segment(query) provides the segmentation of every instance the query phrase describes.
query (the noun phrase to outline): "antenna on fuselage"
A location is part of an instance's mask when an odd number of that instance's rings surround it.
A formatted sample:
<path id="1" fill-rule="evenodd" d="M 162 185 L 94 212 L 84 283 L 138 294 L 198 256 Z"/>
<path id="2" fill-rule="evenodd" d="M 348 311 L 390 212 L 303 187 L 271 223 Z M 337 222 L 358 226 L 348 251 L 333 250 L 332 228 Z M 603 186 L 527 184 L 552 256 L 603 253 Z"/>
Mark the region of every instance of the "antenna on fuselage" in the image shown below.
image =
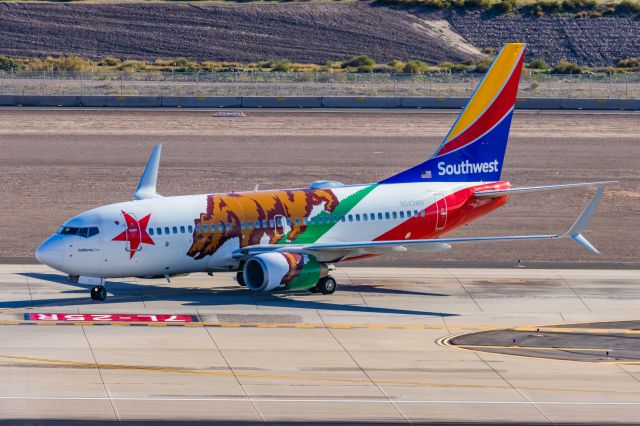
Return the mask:
<path id="1" fill-rule="evenodd" d="M 147 164 L 138 186 L 134 193 L 134 197 L 139 200 L 163 197 L 156 192 L 156 187 L 162 144 L 158 144 L 154 148 L 150 156 Z"/>

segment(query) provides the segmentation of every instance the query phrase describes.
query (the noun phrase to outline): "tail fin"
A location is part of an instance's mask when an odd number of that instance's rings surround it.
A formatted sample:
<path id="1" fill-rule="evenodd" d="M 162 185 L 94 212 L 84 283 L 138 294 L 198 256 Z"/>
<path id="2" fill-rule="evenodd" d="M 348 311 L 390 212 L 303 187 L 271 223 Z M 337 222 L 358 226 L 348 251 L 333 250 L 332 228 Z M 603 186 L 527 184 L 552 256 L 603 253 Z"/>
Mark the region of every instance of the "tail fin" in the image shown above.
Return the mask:
<path id="1" fill-rule="evenodd" d="M 524 43 L 508 43 L 503 48 L 478 86 L 446 137 L 431 158 L 425 162 L 382 181 L 381 183 L 429 182 L 455 182 L 498 181 L 500 178 L 521 71 L 525 50 Z"/>

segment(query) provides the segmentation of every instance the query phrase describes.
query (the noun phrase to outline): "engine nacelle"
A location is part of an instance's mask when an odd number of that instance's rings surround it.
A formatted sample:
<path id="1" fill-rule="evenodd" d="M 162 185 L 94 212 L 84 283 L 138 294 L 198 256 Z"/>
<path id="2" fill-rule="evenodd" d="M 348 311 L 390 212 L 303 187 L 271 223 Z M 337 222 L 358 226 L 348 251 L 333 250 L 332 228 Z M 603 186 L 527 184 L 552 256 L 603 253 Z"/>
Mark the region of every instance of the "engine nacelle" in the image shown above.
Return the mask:
<path id="1" fill-rule="evenodd" d="M 328 274 L 328 267 L 324 264 L 319 263 L 314 256 L 299 253 L 271 252 L 256 255 L 245 262 L 243 272 L 244 280 L 248 288 L 254 291 L 271 291 L 279 288 L 289 290 L 309 289 L 315 286 L 320 278 Z"/>

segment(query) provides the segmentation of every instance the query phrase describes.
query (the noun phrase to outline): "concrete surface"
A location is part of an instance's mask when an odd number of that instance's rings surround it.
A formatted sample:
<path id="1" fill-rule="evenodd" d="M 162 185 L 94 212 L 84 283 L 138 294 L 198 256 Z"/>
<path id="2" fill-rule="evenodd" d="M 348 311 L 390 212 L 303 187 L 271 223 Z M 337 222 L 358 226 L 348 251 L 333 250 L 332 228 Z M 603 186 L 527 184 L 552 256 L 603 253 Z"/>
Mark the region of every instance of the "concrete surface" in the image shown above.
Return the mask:
<path id="1" fill-rule="evenodd" d="M 445 340 L 452 335 L 497 329 L 579 323 L 590 329 L 605 321 L 604 326 L 620 331 L 620 321 L 638 320 L 640 270 L 623 270 L 339 268 L 334 274 L 339 283 L 338 293 L 328 296 L 306 293 L 284 294 L 254 294 L 236 285 L 229 274 L 176 277 L 171 286 L 159 280 L 124 280 L 107 284 L 111 294 L 106 303 L 91 303 L 86 287 L 66 283 L 64 277 L 46 267 L 31 265 L 1 265 L 0 278 L 0 418 L 20 425 L 49 420 L 46 424 L 66 424 L 72 420 L 108 423 L 154 424 L 178 421 L 185 425 L 206 422 L 348 422 L 494 424 L 583 424 L 636 423 L 640 417 L 640 365 L 636 362 L 603 361 L 590 363 L 521 357 L 449 347 Z M 200 321 L 189 325 L 133 325 L 97 322 L 35 325 L 23 318 L 25 313 L 194 314 Z"/>

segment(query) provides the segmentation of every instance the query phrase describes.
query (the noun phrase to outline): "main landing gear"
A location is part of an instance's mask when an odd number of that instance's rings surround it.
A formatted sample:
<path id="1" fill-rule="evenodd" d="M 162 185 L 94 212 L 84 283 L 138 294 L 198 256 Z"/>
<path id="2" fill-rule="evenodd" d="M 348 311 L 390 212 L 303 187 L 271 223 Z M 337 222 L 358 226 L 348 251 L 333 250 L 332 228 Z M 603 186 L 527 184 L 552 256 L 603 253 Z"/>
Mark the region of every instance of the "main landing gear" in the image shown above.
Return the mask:
<path id="1" fill-rule="evenodd" d="M 246 286 L 246 282 L 244 280 L 243 270 L 236 272 L 236 279 L 237 283 L 241 286 Z"/>
<path id="2" fill-rule="evenodd" d="M 107 292 L 105 287 L 101 285 L 99 286 L 94 286 L 91 290 L 91 299 L 95 301 L 105 301 L 107 297 Z"/>
<path id="3" fill-rule="evenodd" d="M 337 283 L 335 279 L 329 275 L 321 278 L 316 285 L 309 290 L 314 293 L 331 294 L 335 293 L 337 287 Z"/>

